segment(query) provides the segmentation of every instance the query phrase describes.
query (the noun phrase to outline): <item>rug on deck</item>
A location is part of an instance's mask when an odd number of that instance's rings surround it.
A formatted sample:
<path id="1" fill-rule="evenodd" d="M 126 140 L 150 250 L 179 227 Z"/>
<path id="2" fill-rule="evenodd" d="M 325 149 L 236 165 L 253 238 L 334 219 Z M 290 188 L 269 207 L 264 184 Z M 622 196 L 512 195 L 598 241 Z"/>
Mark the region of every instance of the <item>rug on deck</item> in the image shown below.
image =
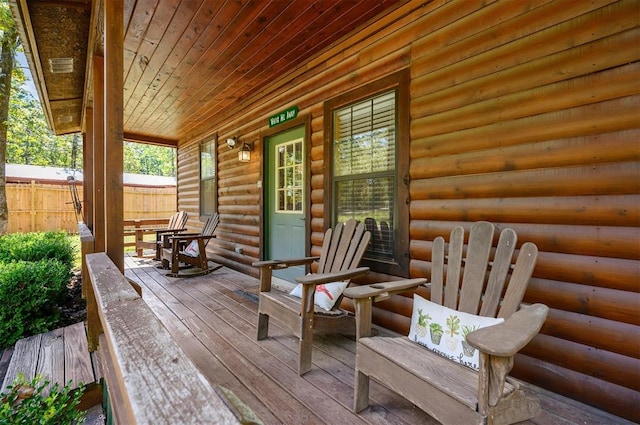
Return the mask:
<path id="1" fill-rule="evenodd" d="M 234 290 L 233 293 L 256 304 L 258 304 L 259 297 L 258 294 L 258 287 L 254 287 L 256 288 Z"/>

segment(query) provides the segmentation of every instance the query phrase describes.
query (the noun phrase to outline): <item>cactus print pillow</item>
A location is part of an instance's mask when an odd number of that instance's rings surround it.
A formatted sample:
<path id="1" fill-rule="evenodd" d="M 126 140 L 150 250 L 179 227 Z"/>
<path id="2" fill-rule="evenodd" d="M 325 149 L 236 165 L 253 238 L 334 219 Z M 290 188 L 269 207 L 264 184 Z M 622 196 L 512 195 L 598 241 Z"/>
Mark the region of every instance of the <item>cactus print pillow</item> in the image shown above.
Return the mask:
<path id="1" fill-rule="evenodd" d="M 466 342 L 466 335 L 475 330 L 504 322 L 504 319 L 479 316 L 457 311 L 426 300 L 414 293 L 413 310 L 409 335 L 410 340 L 426 347 L 434 352 L 477 371 L 479 367 L 479 355 L 477 350 Z"/>

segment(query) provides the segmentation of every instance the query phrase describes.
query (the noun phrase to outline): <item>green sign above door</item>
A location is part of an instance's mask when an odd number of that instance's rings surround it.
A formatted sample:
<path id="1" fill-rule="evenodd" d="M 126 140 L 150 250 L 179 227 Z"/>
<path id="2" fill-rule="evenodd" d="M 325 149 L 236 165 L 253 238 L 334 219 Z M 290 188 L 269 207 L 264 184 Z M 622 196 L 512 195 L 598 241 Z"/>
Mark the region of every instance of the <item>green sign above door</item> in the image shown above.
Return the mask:
<path id="1" fill-rule="evenodd" d="M 275 126 L 296 118 L 298 113 L 298 106 L 293 106 L 289 108 L 274 115 L 269 118 L 269 127 L 273 127 Z"/>

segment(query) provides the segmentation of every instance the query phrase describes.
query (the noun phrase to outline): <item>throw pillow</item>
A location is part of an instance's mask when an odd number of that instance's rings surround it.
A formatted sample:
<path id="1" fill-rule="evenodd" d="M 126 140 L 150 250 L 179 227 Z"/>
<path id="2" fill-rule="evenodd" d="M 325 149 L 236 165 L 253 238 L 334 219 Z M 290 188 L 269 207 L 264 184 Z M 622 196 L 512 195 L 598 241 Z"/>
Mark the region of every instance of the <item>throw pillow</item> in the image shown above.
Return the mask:
<path id="1" fill-rule="evenodd" d="M 314 296 L 314 304 L 317 306 L 326 310 L 331 310 L 342 293 L 347 286 L 349 282 L 344 282 L 335 282 L 317 285 Z M 298 284 L 290 293 L 290 295 L 301 298 L 302 294 L 302 284 Z"/>
<path id="2" fill-rule="evenodd" d="M 192 240 L 187 246 L 184 250 L 183 253 L 194 258 L 199 256 L 199 252 L 198 241 L 196 240 Z"/>
<path id="3" fill-rule="evenodd" d="M 409 336 L 410 340 L 427 347 L 436 353 L 478 371 L 479 365 L 479 357 L 477 349 L 466 342 L 466 335 L 475 330 L 504 322 L 504 319 L 479 316 L 462 312 L 434 303 L 414 294 L 413 311 Z"/>

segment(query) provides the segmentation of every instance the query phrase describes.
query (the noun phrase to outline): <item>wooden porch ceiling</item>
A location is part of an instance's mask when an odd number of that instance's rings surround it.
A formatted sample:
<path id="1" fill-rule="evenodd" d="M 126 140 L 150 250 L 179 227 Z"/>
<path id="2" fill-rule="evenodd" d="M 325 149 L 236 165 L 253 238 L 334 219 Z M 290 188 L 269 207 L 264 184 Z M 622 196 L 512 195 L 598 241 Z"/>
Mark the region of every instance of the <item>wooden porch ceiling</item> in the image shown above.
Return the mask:
<path id="1" fill-rule="evenodd" d="M 407 0 L 250 0 L 246 1 L 220 0 L 124 0 L 124 130 L 126 138 L 159 143 L 172 143 L 203 131 L 240 111 L 244 104 L 265 94 L 273 82 L 301 67 L 315 56 L 348 34 L 382 14 L 389 12 Z M 82 131 L 84 108 L 92 106 L 91 69 L 87 64 L 93 54 L 102 55 L 99 12 L 103 0 L 10 0 L 49 122 L 55 133 L 60 134 Z M 55 73 L 51 72 L 50 59 L 73 58 L 73 72 Z"/>

